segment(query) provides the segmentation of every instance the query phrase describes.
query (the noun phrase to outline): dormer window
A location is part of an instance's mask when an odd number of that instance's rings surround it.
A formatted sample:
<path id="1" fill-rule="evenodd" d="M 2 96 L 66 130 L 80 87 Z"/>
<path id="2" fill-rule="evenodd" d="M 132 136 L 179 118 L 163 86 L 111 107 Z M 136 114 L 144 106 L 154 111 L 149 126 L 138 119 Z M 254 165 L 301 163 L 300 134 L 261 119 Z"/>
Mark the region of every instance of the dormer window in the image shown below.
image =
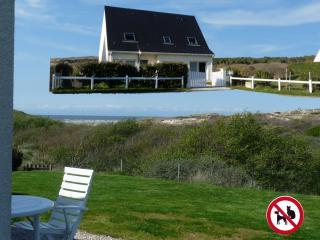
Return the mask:
<path id="1" fill-rule="evenodd" d="M 199 46 L 198 42 L 196 38 L 197 37 L 187 37 L 187 39 L 190 47 L 191 46 Z"/>
<path id="2" fill-rule="evenodd" d="M 172 45 L 173 44 L 170 36 L 163 36 L 163 44 L 170 45 Z"/>
<path id="3" fill-rule="evenodd" d="M 124 41 L 131 42 L 136 42 L 136 40 L 135 33 L 133 33 L 125 32 L 124 35 Z"/>

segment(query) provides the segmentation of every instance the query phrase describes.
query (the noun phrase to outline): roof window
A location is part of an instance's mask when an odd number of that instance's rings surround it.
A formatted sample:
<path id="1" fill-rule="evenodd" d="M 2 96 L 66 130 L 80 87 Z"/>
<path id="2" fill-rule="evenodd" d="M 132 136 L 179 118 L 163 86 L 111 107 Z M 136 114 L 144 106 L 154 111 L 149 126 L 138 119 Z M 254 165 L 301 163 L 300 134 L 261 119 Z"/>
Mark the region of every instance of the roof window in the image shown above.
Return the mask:
<path id="1" fill-rule="evenodd" d="M 136 42 L 136 40 L 135 33 L 133 33 L 125 32 L 124 35 L 124 41 L 132 42 Z"/>
<path id="2" fill-rule="evenodd" d="M 197 37 L 187 37 L 187 39 L 190 47 L 191 46 L 199 46 L 198 42 L 196 38 Z"/>
<path id="3" fill-rule="evenodd" d="M 170 36 L 163 36 L 163 43 L 167 45 L 172 45 L 173 44 Z"/>

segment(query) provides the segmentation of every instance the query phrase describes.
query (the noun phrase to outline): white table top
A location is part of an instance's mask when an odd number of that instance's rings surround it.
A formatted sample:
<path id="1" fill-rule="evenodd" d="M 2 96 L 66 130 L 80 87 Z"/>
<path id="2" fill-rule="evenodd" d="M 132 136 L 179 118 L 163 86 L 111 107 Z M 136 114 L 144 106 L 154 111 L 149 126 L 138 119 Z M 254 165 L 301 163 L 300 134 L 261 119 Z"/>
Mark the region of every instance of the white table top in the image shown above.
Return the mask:
<path id="1" fill-rule="evenodd" d="M 54 202 L 48 199 L 39 197 L 31 196 L 18 195 L 14 195 L 13 197 L 12 195 L 12 204 L 11 217 L 23 217 L 39 215 L 44 213 L 52 209 L 54 205 Z"/>

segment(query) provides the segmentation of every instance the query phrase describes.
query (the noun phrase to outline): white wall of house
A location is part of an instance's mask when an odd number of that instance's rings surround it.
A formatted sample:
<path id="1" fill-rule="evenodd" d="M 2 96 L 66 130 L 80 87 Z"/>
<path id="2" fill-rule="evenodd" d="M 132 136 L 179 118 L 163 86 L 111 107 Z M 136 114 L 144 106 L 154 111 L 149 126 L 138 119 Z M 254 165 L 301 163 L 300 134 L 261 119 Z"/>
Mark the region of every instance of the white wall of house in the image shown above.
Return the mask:
<path id="1" fill-rule="evenodd" d="M 109 54 L 107 40 L 107 35 L 106 18 L 105 14 L 104 12 L 102 27 L 100 40 L 99 55 L 99 62 L 107 62 L 109 57 Z"/>
<path id="2" fill-rule="evenodd" d="M 320 50 L 319 50 L 317 55 L 316 56 L 314 60 L 314 62 L 320 62 Z"/>

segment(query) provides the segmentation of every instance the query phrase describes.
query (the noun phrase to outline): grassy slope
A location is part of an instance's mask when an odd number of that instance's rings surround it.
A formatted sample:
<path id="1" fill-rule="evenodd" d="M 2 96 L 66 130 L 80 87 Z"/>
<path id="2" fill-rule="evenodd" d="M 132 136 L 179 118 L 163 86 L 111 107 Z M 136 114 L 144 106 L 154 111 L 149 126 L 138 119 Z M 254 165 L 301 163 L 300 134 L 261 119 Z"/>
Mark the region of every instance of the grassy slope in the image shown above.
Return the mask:
<path id="1" fill-rule="evenodd" d="M 268 229 L 265 218 L 265 211 L 270 201 L 282 193 L 245 189 L 223 188 L 202 184 L 187 184 L 168 181 L 148 179 L 137 177 L 114 176 L 103 174 L 96 174 L 94 178 L 94 184 L 89 203 L 89 209 L 82 223 L 81 229 L 94 233 L 110 235 L 128 240 L 133 239 L 146 240 L 171 239 L 284 239 Z M 57 172 L 50 173 L 42 172 L 19 172 L 14 174 L 14 191 L 16 192 L 47 197 L 53 199 L 57 196 L 62 174 Z M 320 213 L 320 197 L 294 194 L 293 196 L 301 201 L 305 209 L 305 222 L 300 231 L 287 238 L 292 239 L 319 239 Z"/>
<path id="2" fill-rule="evenodd" d="M 278 91 L 277 87 L 259 86 L 255 87 L 255 89 L 250 89 L 243 86 L 233 86 L 232 89 L 236 89 L 241 90 L 259 92 L 268 93 L 284 95 L 297 96 L 303 96 L 316 97 L 320 97 L 320 91 L 318 91 L 318 90 L 312 93 L 312 94 L 308 92 L 308 90 L 300 88 L 301 89 L 293 89 L 289 90 L 284 88 L 280 91 Z"/>

